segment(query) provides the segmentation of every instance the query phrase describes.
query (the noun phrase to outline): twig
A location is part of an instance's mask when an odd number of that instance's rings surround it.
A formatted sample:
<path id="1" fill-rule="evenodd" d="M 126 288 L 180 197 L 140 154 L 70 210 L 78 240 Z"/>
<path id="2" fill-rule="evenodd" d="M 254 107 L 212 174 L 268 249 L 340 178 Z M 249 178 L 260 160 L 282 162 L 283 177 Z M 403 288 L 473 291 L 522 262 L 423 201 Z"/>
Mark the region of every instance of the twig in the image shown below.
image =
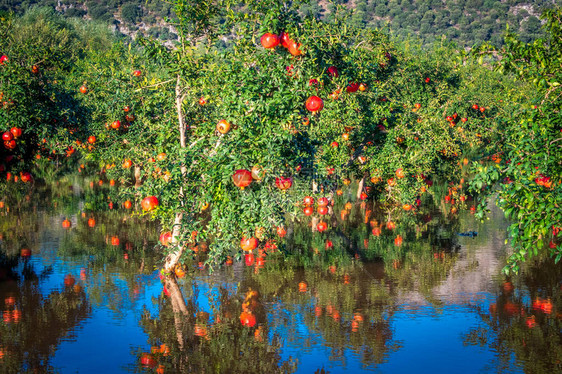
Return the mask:
<path id="1" fill-rule="evenodd" d="M 169 83 L 175 80 L 175 78 L 162 82 L 157 83 L 152 85 L 141 87 L 135 90 L 135 92 L 142 91 L 140 90 L 153 87 L 157 87 L 157 86 Z"/>

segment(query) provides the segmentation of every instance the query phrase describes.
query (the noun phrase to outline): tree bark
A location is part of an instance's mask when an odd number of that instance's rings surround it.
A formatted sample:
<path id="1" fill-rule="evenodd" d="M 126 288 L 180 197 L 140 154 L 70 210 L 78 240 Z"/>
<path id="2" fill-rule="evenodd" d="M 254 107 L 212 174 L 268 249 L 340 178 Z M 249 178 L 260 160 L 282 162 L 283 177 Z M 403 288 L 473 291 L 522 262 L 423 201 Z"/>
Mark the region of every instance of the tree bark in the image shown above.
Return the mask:
<path id="1" fill-rule="evenodd" d="M 171 272 L 178 263 L 185 249 L 185 244 L 179 243 L 179 238 L 181 234 L 181 229 L 183 217 L 183 212 L 181 211 L 176 213 L 173 227 L 171 245 L 176 249 L 167 256 L 164 266 L 164 272 Z M 180 147 L 185 150 L 186 147 L 186 127 L 181 107 L 184 97 L 182 93 L 180 74 L 178 74 L 175 88 L 176 98 L 175 102 L 177 114 L 180 137 Z M 187 168 L 183 162 L 180 167 L 182 175 L 182 185 L 183 185 L 183 179 L 187 173 Z M 184 203 L 183 200 L 183 186 L 180 187 L 179 192 L 179 197 L 182 211 Z"/>
<path id="2" fill-rule="evenodd" d="M 139 166 L 135 166 L 134 170 L 135 184 L 134 188 L 139 188 L 142 184 L 141 172 L 141 168 Z"/>
<path id="3" fill-rule="evenodd" d="M 358 199 L 360 199 L 361 194 L 363 191 L 365 181 L 365 177 L 363 175 L 363 177 L 359 182 L 356 197 Z"/>
<path id="4" fill-rule="evenodd" d="M 312 189 L 314 193 L 317 193 L 318 191 L 318 185 L 316 181 L 313 181 L 312 184 Z"/>
<path id="5" fill-rule="evenodd" d="M 169 254 L 166 258 L 164 266 L 164 272 L 172 272 L 179 261 L 185 249 L 185 245 L 179 243 L 180 232 L 181 228 L 181 222 L 183 218 L 183 212 L 178 212 L 175 217 L 173 226 L 172 235 L 171 245 L 175 247 L 175 250 Z"/>
<path id="6" fill-rule="evenodd" d="M 179 129 L 180 133 L 180 147 L 185 149 L 186 145 L 186 128 L 181 107 L 183 99 L 184 98 L 182 93 L 180 76 L 178 73 L 175 90 L 176 96 L 176 108 L 177 112 Z"/>
<path id="7" fill-rule="evenodd" d="M 316 232 L 317 230 L 317 226 L 319 221 L 318 217 L 313 216 L 311 219 L 311 230 L 312 232 Z"/>

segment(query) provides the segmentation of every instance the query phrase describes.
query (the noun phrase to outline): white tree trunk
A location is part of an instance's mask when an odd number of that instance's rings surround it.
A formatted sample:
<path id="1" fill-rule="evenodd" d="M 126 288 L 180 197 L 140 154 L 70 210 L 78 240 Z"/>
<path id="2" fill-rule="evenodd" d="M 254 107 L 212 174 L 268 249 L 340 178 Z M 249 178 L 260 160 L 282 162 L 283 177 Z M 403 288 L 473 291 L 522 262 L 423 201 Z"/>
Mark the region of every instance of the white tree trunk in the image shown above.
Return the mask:
<path id="1" fill-rule="evenodd" d="M 139 188 L 142 184 L 141 172 L 141 168 L 139 166 L 135 166 L 134 170 L 135 184 L 134 188 Z"/>
<path id="2" fill-rule="evenodd" d="M 183 212 L 182 211 L 176 213 L 173 227 L 171 245 L 176 249 L 167 256 L 164 267 L 164 272 L 171 272 L 178 263 L 185 249 L 185 244 L 179 242 L 179 238 L 181 234 Z M 186 148 L 186 127 L 182 111 L 183 94 L 182 94 L 180 74 L 178 75 L 175 89 L 176 97 L 176 106 L 178 121 L 180 136 L 180 148 Z M 182 162 L 181 166 L 182 182 L 183 185 L 183 176 L 184 178 L 188 170 Z M 180 187 L 179 193 L 179 197 L 183 210 L 183 187 Z"/>
<path id="3" fill-rule="evenodd" d="M 356 197 L 358 199 L 360 199 L 360 196 L 363 191 L 365 181 L 365 177 L 363 175 L 363 177 L 359 182 Z"/>

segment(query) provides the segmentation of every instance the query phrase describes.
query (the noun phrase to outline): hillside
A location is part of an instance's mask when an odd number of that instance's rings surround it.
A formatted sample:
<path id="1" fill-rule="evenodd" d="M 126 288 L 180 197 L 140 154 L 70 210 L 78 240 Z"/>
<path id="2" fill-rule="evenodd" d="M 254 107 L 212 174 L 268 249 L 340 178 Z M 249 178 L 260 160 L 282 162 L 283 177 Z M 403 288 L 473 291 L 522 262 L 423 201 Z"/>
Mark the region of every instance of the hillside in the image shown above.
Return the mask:
<path id="1" fill-rule="evenodd" d="M 441 39 L 443 35 L 463 46 L 470 46 L 478 42 L 488 41 L 498 46 L 502 44 L 504 32 L 508 23 L 511 31 L 519 33 L 526 42 L 536 38 L 540 35 L 541 22 L 539 18 L 544 9 L 553 7 L 557 4 L 562 4 L 561 0 L 437 0 L 338 0 L 334 2 L 346 4 L 353 13 L 352 22 L 359 26 L 385 28 L 391 30 L 393 34 L 403 38 L 408 37 L 420 38 L 427 44 Z M 329 18 L 334 5 L 328 5 L 324 8 L 318 5 L 301 6 L 302 12 L 319 15 Z"/>
<path id="2" fill-rule="evenodd" d="M 509 24 L 510 30 L 519 33 L 526 42 L 539 36 L 541 23 L 539 17 L 543 9 L 562 3 L 562 0 L 537 0 L 533 1 L 517 0 L 384 0 L 340 0 L 336 3 L 345 3 L 353 10 L 353 23 L 367 27 L 389 28 L 395 35 L 402 37 L 417 37 L 428 43 L 439 40 L 443 35 L 461 45 L 468 46 L 484 41 L 489 41 L 496 45 L 501 45 L 506 25 Z M 316 6 L 304 6 L 302 11 L 322 14 L 327 18 L 333 5 L 328 5 L 325 11 Z"/>
<path id="3" fill-rule="evenodd" d="M 502 45 L 502 36 L 508 24 L 511 31 L 519 33 L 524 41 L 529 41 L 539 36 L 541 22 L 539 17 L 543 9 L 552 7 L 557 4 L 562 5 L 562 0 L 383 0 L 339 0 L 327 1 L 311 1 L 299 8 L 303 13 L 327 20 L 331 19 L 335 4 L 344 4 L 353 15 L 352 23 L 363 27 L 384 28 L 401 38 L 419 38 L 426 44 L 439 40 L 444 36 L 462 46 L 469 46 L 484 41 L 488 41 L 495 45 Z M 81 17 L 94 19 L 114 25 L 117 31 L 129 35 L 134 35 L 139 32 L 163 40 L 173 40 L 177 38 L 172 29 L 165 26 L 163 20 L 169 17 L 173 18 L 170 4 L 160 0 L 86 0 L 0 0 L 0 11 L 13 11 L 19 14 L 32 5 L 51 6 L 68 17 Z"/>

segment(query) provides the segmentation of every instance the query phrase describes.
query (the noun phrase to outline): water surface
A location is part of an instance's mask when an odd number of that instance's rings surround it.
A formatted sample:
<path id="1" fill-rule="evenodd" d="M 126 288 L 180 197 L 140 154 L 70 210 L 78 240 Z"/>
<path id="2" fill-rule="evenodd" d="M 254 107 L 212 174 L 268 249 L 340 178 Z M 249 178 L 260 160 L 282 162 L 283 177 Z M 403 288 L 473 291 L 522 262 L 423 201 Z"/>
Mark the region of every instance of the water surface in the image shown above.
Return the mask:
<path id="1" fill-rule="evenodd" d="M 560 269 L 549 261 L 529 263 L 521 276 L 507 281 L 499 273 L 505 261 L 505 225 L 500 212 L 494 211 L 491 220 L 481 225 L 465 210 L 455 217 L 437 214 L 409 224 L 407 220 L 397 228 L 406 241 L 398 247 L 393 243 L 396 233 L 385 229 L 379 238 L 359 224 L 335 222 L 331 234 L 309 234 L 307 228 L 292 228 L 287 241 L 292 248 L 303 247 L 298 261 L 268 250 L 255 255 L 263 261 L 242 258 L 213 272 L 198 266 L 203 254 L 197 253 L 184 269 L 186 276 L 163 278 L 158 271 L 162 254 L 155 246 L 159 228 L 123 211 L 84 212 L 83 201 L 58 202 L 38 199 L 22 210 L 4 208 L 0 217 L 1 242 L 0 251 L 0 372 L 118 373 L 143 372 L 246 373 L 250 372 L 345 373 L 371 372 L 464 373 L 489 372 L 514 373 L 550 373 L 562 371 Z M 479 233 L 476 237 L 461 237 L 457 233 L 472 230 Z M 350 235 L 343 239 L 333 236 L 339 227 Z M 353 212 L 360 218 L 365 209 L 356 204 Z M 68 217 L 72 228 L 64 229 L 60 223 Z M 334 245 L 326 249 L 327 239 Z"/>

